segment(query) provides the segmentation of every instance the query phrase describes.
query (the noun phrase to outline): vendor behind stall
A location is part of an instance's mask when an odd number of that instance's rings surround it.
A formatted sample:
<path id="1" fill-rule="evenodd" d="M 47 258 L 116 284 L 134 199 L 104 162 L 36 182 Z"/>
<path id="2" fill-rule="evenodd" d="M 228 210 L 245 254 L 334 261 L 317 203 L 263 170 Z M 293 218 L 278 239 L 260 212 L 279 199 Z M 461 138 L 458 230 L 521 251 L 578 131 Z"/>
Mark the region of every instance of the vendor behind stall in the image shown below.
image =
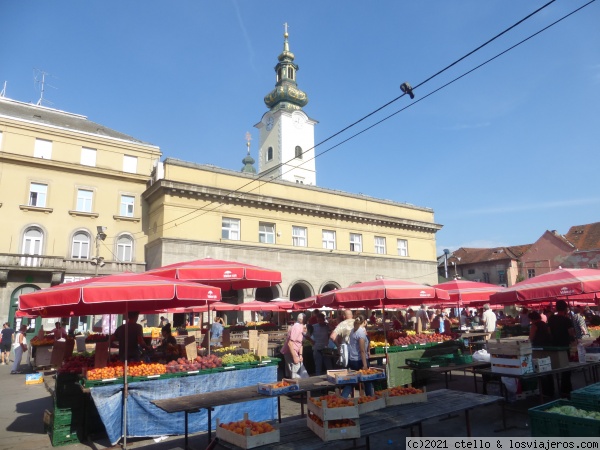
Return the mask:
<path id="1" fill-rule="evenodd" d="M 171 326 L 168 322 L 161 330 L 162 338 L 161 344 L 156 348 L 156 351 L 162 354 L 167 360 L 176 359 L 177 353 L 174 351 L 177 345 L 177 340 L 172 334 Z"/>
<path id="2" fill-rule="evenodd" d="M 139 312 L 129 312 L 128 314 L 127 323 L 118 327 L 110 339 L 111 344 L 115 341 L 119 341 L 119 358 L 121 361 L 125 361 L 126 350 L 125 343 L 125 336 L 126 324 L 127 326 L 127 361 L 140 361 L 141 357 L 140 347 L 147 349 L 149 348 L 143 338 L 143 326 L 137 323 L 139 316 Z"/>
<path id="3" fill-rule="evenodd" d="M 55 341 L 60 340 L 58 339 L 64 338 L 66 339 L 68 335 L 67 331 L 63 328 L 61 322 L 57 321 L 56 323 L 55 321 L 55 328 L 52 330 L 46 333 L 46 335 L 51 336 L 49 335 L 53 336 Z"/>

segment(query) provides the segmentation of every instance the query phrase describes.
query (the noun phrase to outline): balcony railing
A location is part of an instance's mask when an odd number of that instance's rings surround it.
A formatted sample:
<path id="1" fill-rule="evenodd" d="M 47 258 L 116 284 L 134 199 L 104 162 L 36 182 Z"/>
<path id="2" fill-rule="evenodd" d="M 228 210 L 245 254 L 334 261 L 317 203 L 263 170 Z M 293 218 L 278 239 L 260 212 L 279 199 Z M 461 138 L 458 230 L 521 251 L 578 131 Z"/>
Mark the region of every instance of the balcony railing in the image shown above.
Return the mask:
<path id="1" fill-rule="evenodd" d="M 57 256 L 16 254 L 0 253 L 0 270 L 45 271 L 58 271 L 70 274 L 87 274 L 94 275 L 98 268 L 98 274 L 110 274 L 126 272 L 142 273 L 146 270 L 145 263 L 108 261 L 104 261 L 104 266 L 96 268 L 96 265 L 89 259 L 69 259 Z"/>

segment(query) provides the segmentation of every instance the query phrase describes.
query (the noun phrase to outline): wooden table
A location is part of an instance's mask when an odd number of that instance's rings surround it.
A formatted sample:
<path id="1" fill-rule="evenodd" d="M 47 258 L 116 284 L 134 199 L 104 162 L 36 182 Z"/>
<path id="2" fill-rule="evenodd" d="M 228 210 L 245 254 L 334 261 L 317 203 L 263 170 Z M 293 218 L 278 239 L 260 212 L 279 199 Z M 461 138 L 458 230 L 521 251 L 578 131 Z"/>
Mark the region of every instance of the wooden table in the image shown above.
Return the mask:
<path id="1" fill-rule="evenodd" d="M 442 389 L 428 393 L 428 402 L 394 406 L 371 412 L 360 416 L 360 428 L 361 438 L 366 438 L 365 448 L 370 449 L 369 436 L 400 428 L 410 428 L 413 436 L 414 427 L 417 427 L 419 436 L 423 436 L 423 430 L 422 423 L 427 420 L 461 412 L 465 412 L 466 428 L 466 433 L 468 437 L 472 436 L 469 411 L 474 408 L 500 402 L 503 406 L 503 397 L 501 397 Z M 298 419 L 286 422 L 280 425 L 280 442 L 259 447 L 262 449 L 279 450 L 308 450 L 331 449 L 339 448 L 340 441 L 324 442 L 306 427 L 306 420 Z M 230 448 L 228 444 L 219 442 L 219 448 Z M 504 408 L 502 408 L 502 417 L 505 430 Z"/>
<path id="2" fill-rule="evenodd" d="M 483 393 L 487 394 L 487 384 L 491 378 L 498 378 L 505 377 L 516 378 L 522 380 L 527 380 L 536 379 L 538 383 L 540 402 L 544 403 L 542 383 L 542 378 L 549 375 L 555 375 L 560 389 L 560 382 L 559 375 L 564 372 L 583 371 L 586 384 L 588 384 L 588 374 L 590 375 L 592 382 L 598 382 L 598 369 L 600 362 L 595 362 L 577 363 L 571 362 L 568 366 L 549 370 L 551 371 L 523 374 L 508 374 L 493 372 L 491 368 L 477 368 L 473 369 L 474 376 L 478 374 L 482 375 L 483 383 Z M 500 383 L 501 391 L 507 396 L 502 383 Z"/>
<path id="3" fill-rule="evenodd" d="M 150 402 L 168 413 L 185 412 L 185 443 L 186 449 L 188 444 L 188 414 L 198 412 L 202 409 L 206 409 L 208 416 L 208 431 L 209 441 L 211 437 L 212 412 L 214 406 L 227 405 L 256 400 L 263 400 L 270 397 L 258 393 L 256 385 L 244 387 L 185 396 L 169 399 L 157 400 Z M 330 390 L 335 388 L 335 385 L 327 382 L 325 376 L 317 376 L 299 380 L 300 390 L 293 393 L 301 395 L 301 415 L 304 416 L 304 400 L 307 392 L 312 391 Z M 279 420 L 281 423 L 281 409 L 279 396 L 277 396 L 278 402 L 278 412 Z"/>
<path id="4" fill-rule="evenodd" d="M 445 388 L 448 389 L 449 387 L 449 373 L 455 370 L 459 371 L 460 370 L 474 372 L 475 369 L 489 368 L 491 364 L 489 362 L 477 361 L 473 361 L 475 362 L 465 364 L 446 366 L 441 367 L 421 368 L 412 368 L 412 370 L 416 372 L 417 376 L 421 373 L 427 373 L 438 374 L 443 373 L 445 378 Z M 477 394 L 477 385 L 475 379 L 475 391 Z"/>

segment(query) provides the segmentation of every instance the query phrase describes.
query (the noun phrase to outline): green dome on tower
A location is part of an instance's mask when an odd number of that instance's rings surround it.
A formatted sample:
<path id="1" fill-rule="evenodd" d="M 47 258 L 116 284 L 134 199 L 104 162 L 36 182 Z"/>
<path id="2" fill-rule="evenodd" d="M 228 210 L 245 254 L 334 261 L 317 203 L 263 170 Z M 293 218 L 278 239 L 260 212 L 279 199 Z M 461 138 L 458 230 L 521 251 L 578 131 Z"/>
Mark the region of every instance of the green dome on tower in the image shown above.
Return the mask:
<path id="1" fill-rule="evenodd" d="M 275 89 L 265 96 L 264 101 L 267 106 L 272 110 L 277 110 L 281 109 L 290 110 L 301 110 L 308 102 L 308 98 L 305 92 L 297 88 L 296 75 L 299 68 L 294 62 L 294 55 L 289 49 L 287 26 L 285 23 L 284 42 L 283 52 L 278 57 L 279 62 L 275 67 L 275 71 L 277 75 L 277 81 Z"/>

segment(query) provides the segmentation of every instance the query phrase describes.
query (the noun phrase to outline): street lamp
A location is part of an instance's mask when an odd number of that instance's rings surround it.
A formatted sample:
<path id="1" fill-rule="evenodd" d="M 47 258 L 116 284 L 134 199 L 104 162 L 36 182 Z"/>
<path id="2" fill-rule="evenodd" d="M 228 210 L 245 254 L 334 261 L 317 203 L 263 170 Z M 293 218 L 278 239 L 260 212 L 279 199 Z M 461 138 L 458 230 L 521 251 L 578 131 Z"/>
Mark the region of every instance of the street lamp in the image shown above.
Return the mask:
<path id="1" fill-rule="evenodd" d="M 444 264 L 445 274 L 445 278 L 448 279 L 448 256 L 450 252 L 449 249 L 445 249 L 443 250 L 444 254 Z"/>
<path id="2" fill-rule="evenodd" d="M 455 260 L 456 261 L 452 261 L 452 263 L 454 267 L 454 279 L 459 279 L 457 272 L 457 262 L 460 262 L 461 258 L 459 257 L 454 256 Z"/>
<path id="3" fill-rule="evenodd" d="M 100 242 L 105 240 L 107 236 L 106 231 L 108 227 L 102 226 L 97 226 L 97 234 L 95 238 L 96 248 L 96 255 L 91 259 L 91 263 L 95 266 L 95 276 L 98 276 L 99 267 L 103 267 L 105 265 L 104 258 L 100 256 Z"/>

